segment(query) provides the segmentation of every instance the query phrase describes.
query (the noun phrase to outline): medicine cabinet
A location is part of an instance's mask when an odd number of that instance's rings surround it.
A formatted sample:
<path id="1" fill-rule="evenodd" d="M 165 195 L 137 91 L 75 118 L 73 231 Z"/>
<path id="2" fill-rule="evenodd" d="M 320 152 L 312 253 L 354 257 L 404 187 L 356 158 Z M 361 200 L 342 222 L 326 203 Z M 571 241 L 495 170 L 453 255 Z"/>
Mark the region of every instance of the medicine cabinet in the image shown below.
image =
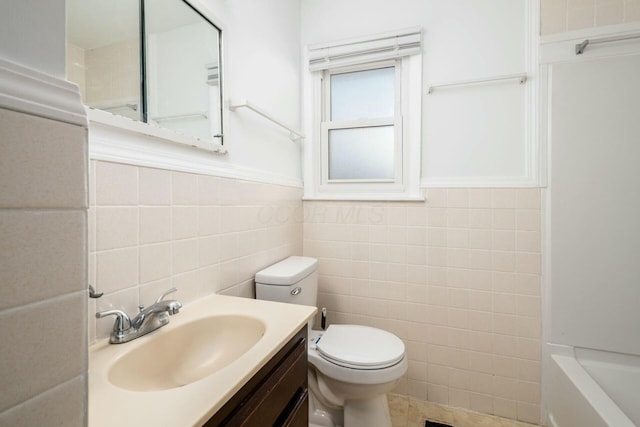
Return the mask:
<path id="1" fill-rule="evenodd" d="M 97 109 L 203 140 L 222 144 L 222 111 L 221 30 L 186 0 L 67 0 L 67 78 L 79 85 L 85 105 Z"/>

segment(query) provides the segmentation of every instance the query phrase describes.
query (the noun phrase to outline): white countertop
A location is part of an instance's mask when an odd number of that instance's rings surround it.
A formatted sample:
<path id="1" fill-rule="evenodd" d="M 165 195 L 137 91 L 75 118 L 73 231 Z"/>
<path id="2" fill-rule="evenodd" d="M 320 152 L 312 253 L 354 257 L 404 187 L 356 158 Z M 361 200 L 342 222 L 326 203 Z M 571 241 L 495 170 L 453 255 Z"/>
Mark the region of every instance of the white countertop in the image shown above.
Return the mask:
<path id="1" fill-rule="evenodd" d="M 89 427 L 114 426 L 124 427 L 129 426 L 200 426 L 214 414 L 296 334 L 316 312 L 315 307 L 216 295 L 212 295 L 186 305 L 178 314 L 170 317 L 170 323 L 148 335 L 124 344 L 109 344 L 107 339 L 101 340 L 89 348 Z M 132 391 L 117 387 L 108 380 L 108 371 L 115 362 L 136 347 L 144 345 L 146 340 L 154 335 L 166 333 L 183 324 L 212 315 L 242 315 L 256 318 L 266 325 L 264 335 L 254 346 L 232 363 L 207 377 L 181 387 L 157 391 Z"/>

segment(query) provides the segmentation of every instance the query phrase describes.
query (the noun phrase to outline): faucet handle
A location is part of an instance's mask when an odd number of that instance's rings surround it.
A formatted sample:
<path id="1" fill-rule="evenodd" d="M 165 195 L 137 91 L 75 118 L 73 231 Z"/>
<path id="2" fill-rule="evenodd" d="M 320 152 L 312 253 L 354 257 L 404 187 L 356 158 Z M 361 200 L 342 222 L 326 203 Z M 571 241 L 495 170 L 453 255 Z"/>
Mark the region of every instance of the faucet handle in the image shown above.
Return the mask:
<path id="1" fill-rule="evenodd" d="M 111 315 L 117 316 L 113 327 L 113 331 L 120 334 L 127 330 L 131 328 L 131 321 L 128 315 L 124 311 L 115 309 L 96 313 L 96 318 L 100 318 Z"/>
<path id="2" fill-rule="evenodd" d="M 177 291 L 177 288 L 173 287 L 172 288 L 164 292 L 156 301 L 156 303 L 158 303 L 162 301 L 166 296 Z"/>

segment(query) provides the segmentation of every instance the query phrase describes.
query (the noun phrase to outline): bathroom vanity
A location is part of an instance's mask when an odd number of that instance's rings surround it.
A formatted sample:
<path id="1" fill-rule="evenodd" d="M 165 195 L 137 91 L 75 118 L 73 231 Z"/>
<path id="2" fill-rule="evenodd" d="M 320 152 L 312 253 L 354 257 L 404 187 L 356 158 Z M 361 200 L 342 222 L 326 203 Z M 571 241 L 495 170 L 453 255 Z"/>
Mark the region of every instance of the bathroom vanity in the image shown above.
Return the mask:
<path id="1" fill-rule="evenodd" d="M 187 426 L 259 426 L 307 426 L 307 324 L 316 311 L 316 307 L 296 305 L 217 295 L 213 295 L 185 305 L 179 314 L 172 316 L 169 324 L 147 335 L 125 344 L 109 344 L 105 338 L 89 348 L 89 427 L 121 425 L 152 426 L 164 425 Z"/>
<path id="2" fill-rule="evenodd" d="M 223 426 L 268 426 L 293 427 L 308 427 L 307 353 L 307 329 L 305 325 L 268 363 L 205 424 L 206 427 Z"/>

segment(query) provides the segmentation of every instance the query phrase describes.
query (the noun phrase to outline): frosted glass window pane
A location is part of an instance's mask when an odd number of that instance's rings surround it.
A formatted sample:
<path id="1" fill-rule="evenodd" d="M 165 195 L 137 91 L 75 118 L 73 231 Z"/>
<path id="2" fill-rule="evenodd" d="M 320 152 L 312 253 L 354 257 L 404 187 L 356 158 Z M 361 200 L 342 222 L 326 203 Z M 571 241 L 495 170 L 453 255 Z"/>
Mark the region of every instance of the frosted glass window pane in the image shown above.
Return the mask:
<path id="1" fill-rule="evenodd" d="M 329 130 L 329 179 L 394 179 L 394 126 L 380 126 L 378 127 Z"/>
<path id="2" fill-rule="evenodd" d="M 335 121 L 380 118 L 394 116 L 395 94 L 395 67 L 384 68 L 331 75 L 331 120 Z"/>

